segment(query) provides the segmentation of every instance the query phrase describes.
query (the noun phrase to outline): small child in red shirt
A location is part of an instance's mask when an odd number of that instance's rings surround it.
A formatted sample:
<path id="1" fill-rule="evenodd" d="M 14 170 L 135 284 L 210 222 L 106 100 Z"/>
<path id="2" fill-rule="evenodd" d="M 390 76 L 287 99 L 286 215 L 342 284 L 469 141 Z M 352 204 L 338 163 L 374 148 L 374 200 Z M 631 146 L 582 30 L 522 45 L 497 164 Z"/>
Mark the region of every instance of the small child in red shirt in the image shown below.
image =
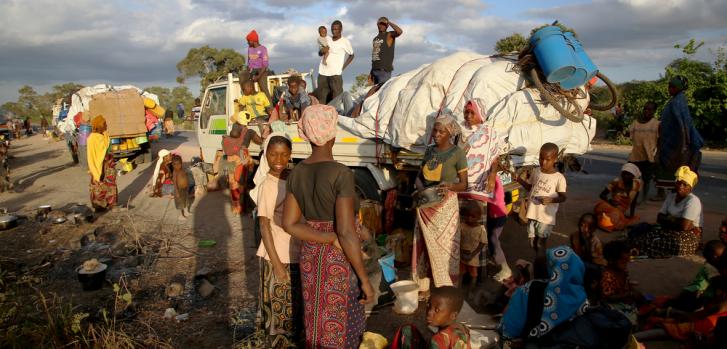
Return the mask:
<path id="1" fill-rule="evenodd" d="M 430 326 L 439 328 L 438 332 L 433 335 L 430 341 L 430 349 L 470 349 L 470 334 L 468 328 L 456 321 L 458 315 L 463 305 L 463 296 L 460 290 L 451 286 L 443 286 L 432 290 L 426 317 L 427 323 Z"/>

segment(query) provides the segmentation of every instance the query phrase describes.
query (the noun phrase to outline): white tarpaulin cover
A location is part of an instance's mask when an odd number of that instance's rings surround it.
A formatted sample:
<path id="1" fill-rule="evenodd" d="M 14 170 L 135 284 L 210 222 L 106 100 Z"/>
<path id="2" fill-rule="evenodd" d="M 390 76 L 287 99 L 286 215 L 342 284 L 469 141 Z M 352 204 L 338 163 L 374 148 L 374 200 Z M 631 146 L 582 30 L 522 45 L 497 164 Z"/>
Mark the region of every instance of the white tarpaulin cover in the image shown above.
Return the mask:
<path id="1" fill-rule="evenodd" d="M 553 142 L 570 154 L 582 154 L 587 152 L 596 129 L 596 121 L 585 114 L 583 121 L 578 123 L 566 119 L 554 108 L 541 100 L 540 94 L 535 88 L 527 88 L 525 80 L 519 73 L 513 70 L 515 58 L 487 56 L 466 52 L 460 52 L 392 78 L 375 94 L 365 100 L 360 116 L 356 118 L 339 117 L 339 124 L 345 129 L 363 138 L 379 138 L 393 146 L 421 152 L 428 140 L 435 117 L 441 112 L 451 111 L 460 124 L 464 126 L 463 108 L 467 100 L 480 97 L 485 103 L 486 123 L 494 129 L 508 149 L 522 155 L 514 158 L 517 163 L 536 164 L 539 148 L 543 143 Z M 588 104 L 588 98 L 577 100 L 584 111 Z"/>

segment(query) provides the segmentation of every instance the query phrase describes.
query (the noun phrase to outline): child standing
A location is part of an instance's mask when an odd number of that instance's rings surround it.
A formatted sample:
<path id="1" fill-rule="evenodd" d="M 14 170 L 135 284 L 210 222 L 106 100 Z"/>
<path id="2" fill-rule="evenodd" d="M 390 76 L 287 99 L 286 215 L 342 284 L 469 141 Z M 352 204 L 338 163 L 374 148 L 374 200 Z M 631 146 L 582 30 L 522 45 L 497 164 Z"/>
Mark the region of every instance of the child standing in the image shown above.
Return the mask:
<path id="1" fill-rule="evenodd" d="M 319 54 L 323 56 L 322 63 L 327 66 L 327 60 L 329 52 L 328 48 L 330 47 L 328 42 L 329 38 L 327 36 L 327 28 L 324 26 L 320 26 L 318 29 L 319 36 L 317 39 Z"/>
<path id="2" fill-rule="evenodd" d="M 555 165 L 558 153 L 558 146 L 553 143 L 544 143 L 540 149 L 539 160 L 540 167 L 534 169 L 530 177 L 526 180 L 518 177 L 517 182 L 530 192 L 529 197 L 529 204 L 527 209 L 528 229 L 528 238 L 531 246 L 535 251 L 537 255 L 544 253 L 546 249 L 548 239 L 556 222 L 556 215 L 560 203 L 566 201 L 566 181 L 564 176 L 556 170 Z"/>
<path id="3" fill-rule="evenodd" d="M 166 137 L 170 137 L 174 136 L 175 131 L 175 127 L 173 119 L 173 111 L 167 109 L 164 116 L 164 120 L 163 125 Z"/>
<path id="4" fill-rule="evenodd" d="M 243 95 L 238 100 L 238 104 L 241 106 L 239 115 L 233 115 L 230 121 L 233 123 L 238 123 L 242 125 L 246 125 L 254 120 L 259 121 L 267 121 L 268 115 L 268 109 L 271 105 L 267 96 L 262 92 L 255 92 L 254 87 L 254 81 L 248 80 L 241 83 Z"/>
<path id="5" fill-rule="evenodd" d="M 190 209 L 194 198 L 192 193 L 193 193 L 194 184 L 190 185 L 188 174 L 183 165 L 182 157 L 176 154 L 172 156 L 172 172 L 174 187 L 174 200 L 176 209 L 180 210 L 182 219 L 186 218 L 185 211 L 190 214 Z"/>
<path id="6" fill-rule="evenodd" d="M 500 271 L 492 277 L 497 281 L 502 282 L 512 276 L 512 272 L 508 264 L 500 241 L 500 237 L 504 228 L 507 218 L 507 211 L 504 194 L 504 189 L 500 178 L 498 174 L 500 166 L 498 160 L 494 160 L 488 178 L 487 191 L 494 194 L 492 198 L 488 199 L 487 210 L 487 219 L 486 226 L 488 241 L 488 251 L 493 258 L 495 263 L 500 266 Z"/>
<path id="7" fill-rule="evenodd" d="M 470 282 L 477 279 L 478 275 L 478 270 L 481 265 L 480 260 L 480 256 L 485 246 L 487 246 L 487 233 L 482 223 L 483 209 L 479 201 L 472 200 L 466 200 L 462 208 L 461 214 L 463 224 L 460 225 L 461 235 L 460 250 L 461 248 L 460 272 L 463 276 L 463 284 L 465 275 L 469 275 Z"/>

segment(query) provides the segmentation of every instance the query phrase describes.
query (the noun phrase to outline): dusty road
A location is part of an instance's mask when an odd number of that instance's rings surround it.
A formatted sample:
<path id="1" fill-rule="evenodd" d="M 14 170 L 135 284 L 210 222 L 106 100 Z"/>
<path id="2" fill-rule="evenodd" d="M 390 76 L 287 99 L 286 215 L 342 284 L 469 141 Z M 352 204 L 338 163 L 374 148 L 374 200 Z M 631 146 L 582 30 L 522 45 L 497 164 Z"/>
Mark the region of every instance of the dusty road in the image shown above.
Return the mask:
<path id="1" fill-rule="evenodd" d="M 154 268 L 141 276 L 135 283 L 140 298 L 149 298 L 139 316 L 149 323 L 161 338 L 173 338 L 172 343 L 184 347 L 228 347 L 232 341 L 231 324 L 244 319 L 254 307 L 259 282 L 258 266 L 252 241 L 251 220 L 246 217 L 240 218 L 231 214 L 229 200 L 225 192 L 211 192 L 195 201 L 192 218 L 181 220 L 171 199 L 148 197 L 147 186 L 154 169 L 152 162 L 140 166 L 131 173 L 118 177 L 119 201 L 124 208 L 109 213 L 105 219 L 127 225 L 131 224 L 148 234 L 160 237 L 170 245 L 179 245 L 157 261 Z M 12 142 L 11 153 L 15 158 L 11 162 L 15 191 L 0 194 L 0 207 L 32 216 L 37 205 L 48 204 L 58 208 L 71 203 L 88 203 L 88 176 L 85 169 L 73 165 L 63 142 L 53 142 L 35 136 Z M 617 174 L 629 151 L 628 147 L 595 145 L 592 152 L 581 158 L 587 173 L 567 173 L 568 199 L 558 212 L 556 233 L 549 245 L 567 243 L 566 235 L 575 230 L 578 217 L 583 213 L 591 210 L 604 186 Z M 642 260 L 631 263 L 631 273 L 642 292 L 654 294 L 676 294 L 693 276 L 702 261 L 696 257 L 658 260 Z M 705 152 L 701 180 L 694 192 L 703 200 L 705 215 L 705 240 L 716 238 L 719 222 L 727 213 L 727 152 Z M 211 298 L 180 304 L 173 303 L 164 297 L 164 288 L 171 282 L 178 281 L 192 289 L 200 269 L 214 284 L 217 293 Z M 527 246 L 525 228 L 511 219 L 507 224 L 503 237 L 505 252 L 511 263 L 518 259 L 532 259 L 532 252 Z M 178 153 L 187 161 L 198 154 L 198 146 L 193 132 L 181 132 L 177 137 L 154 143 L 153 154 L 163 147 Z M 411 321 L 415 318 L 393 316 L 387 309 L 369 320 L 369 329 L 393 334 L 395 324 Z M 192 321 L 183 324 L 163 323 L 161 317 L 165 308 L 174 305 L 190 313 Z M 636 209 L 643 221 L 654 222 L 660 203 L 646 201 Z M 83 300 L 83 293 L 75 282 L 67 287 L 70 300 Z M 200 239 L 213 239 L 218 243 L 210 249 L 196 248 Z M 618 236 L 600 232 L 601 239 L 608 241 Z M 482 321 L 492 321 L 485 315 Z"/>

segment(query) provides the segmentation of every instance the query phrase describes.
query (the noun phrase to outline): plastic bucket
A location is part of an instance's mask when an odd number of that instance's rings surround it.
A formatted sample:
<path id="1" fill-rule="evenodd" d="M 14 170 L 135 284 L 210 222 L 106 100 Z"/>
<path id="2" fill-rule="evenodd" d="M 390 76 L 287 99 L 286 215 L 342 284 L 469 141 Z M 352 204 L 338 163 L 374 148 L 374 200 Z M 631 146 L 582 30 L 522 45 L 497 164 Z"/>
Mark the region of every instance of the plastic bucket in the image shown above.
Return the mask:
<path id="1" fill-rule="evenodd" d="M 416 312 L 418 305 L 418 300 L 419 288 L 416 282 L 411 280 L 403 280 L 391 284 L 391 288 L 396 297 L 393 308 L 396 313 L 407 315 Z"/>
<path id="2" fill-rule="evenodd" d="M 381 266 L 383 275 L 385 280 L 390 284 L 397 280 L 396 269 L 394 264 L 395 258 L 395 253 L 390 253 L 378 259 L 379 265 Z"/>
<path id="3" fill-rule="evenodd" d="M 574 56 L 573 49 L 569 46 L 567 41 L 560 28 L 556 26 L 547 26 L 534 33 L 530 39 L 530 42 L 533 47 L 533 51 L 540 66 L 548 82 L 553 83 L 562 81 L 570 77 L 576 71 L 576 62 Z"/>
<path id="4" fill-rule="evenodd" d="M 575 56 L 581 65 L 579 66 L 586 70 L 587 74 L 586 81 L 588 81 L 595 77 L 598 72 L 598 68 L 592 61 L 583 48 L 581 42 L 575 37 L 573 33 L 569 32 L 565 32 L 564 35 L 571 45 L 574 51 Z"/>
<path id="5" fill-rule="evenodd" d="M 572 75 L 568 78 L 559 82 L 561 88 L 567 90 L 574 89 L 585 84 L 589 79 L 587 79 L 587 71 L 580 67 L 575 69 Z"/>
<path id="6" fill-rule="evenodd" d="M 92 131 L 91 125 L 89 124 L 84 123 L 79 126 L 79 130 L 77 139 L 78 143 L 78 145 L 85 146 L 88 137 Z"/>
<path id="7" fill-rule="evenodd" d="M 565 89 L 572 89 L 583 85 L 597 74 L 598 69 L 583 49 L 583 48 L 579 40 L 570 32 L 565 32 L 564 35 L 570 46 L 572 48 L 577 67 L 576 70 L 572 76 L 560 82 L 561 87 Z"/>

